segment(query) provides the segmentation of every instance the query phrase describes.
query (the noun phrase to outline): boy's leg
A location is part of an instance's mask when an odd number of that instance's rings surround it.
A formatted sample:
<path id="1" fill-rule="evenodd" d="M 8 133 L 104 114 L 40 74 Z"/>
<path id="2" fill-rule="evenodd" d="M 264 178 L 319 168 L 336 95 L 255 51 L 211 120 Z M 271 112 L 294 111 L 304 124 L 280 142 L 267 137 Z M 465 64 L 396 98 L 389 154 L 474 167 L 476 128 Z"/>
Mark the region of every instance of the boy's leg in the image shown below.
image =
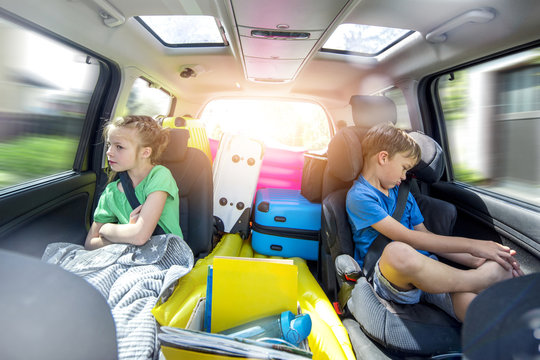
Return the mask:
<path id="1" fill-rule="evenodd" d="M 457 293 L 452 293 L 450 294 L 452 301 L 454 312 L 457 318 L 462 322 L 464 321 L 466 312 L 468 307 L 477 294 L 470 292 L 461 292 Z"/>
<path id="2" fill-rule="evenodd" d="M 380 271 L 385 278 L 398 289 L 407 290 L 417 288 L 430 293 L 453 293 L 468 292 L 477 293 L 497 282 L 512 277 L 512 273 L 493 261 L 488 261 L 478 268 L 469 270 L 461 270 L 450 266 L 423 255 L 407 244 L 395 241 L 387 245 L 384 250 L 379 262 Z"/>

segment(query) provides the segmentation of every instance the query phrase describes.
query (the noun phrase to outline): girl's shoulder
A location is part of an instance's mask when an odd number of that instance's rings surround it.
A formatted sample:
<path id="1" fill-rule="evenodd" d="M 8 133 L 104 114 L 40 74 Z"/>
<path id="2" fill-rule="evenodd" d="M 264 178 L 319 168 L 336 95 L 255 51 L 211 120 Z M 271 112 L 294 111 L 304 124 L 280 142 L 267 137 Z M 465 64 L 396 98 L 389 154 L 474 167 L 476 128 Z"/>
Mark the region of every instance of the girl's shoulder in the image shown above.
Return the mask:
<path id="1" fill-rule="evenodd" d="M 161 177 L 163 176 L 172 177 L 172 174 L 168 168 L 162 165 L 155 165 L 150 172 L 148 176 L 149 177 Z"/>
<path id="2" fill-rule="evenodd" d="M 154 183 L 163 184 L 168 183 L 173 184 L 177 184 L 172 174 L 168 168 L 162 165 L 155 165 L 150 172 L 143 181 L 147 184 L 156 184 Z"/>
<path id="3" fill-rule="evenodd" d="M 118 179 L 119 180 L 110 181 L 112 182 L 108 183 L 104 190 L 104 192 L 112 192 L 119 191 L 118 186 L 118 184 L 120 180 Z"/>

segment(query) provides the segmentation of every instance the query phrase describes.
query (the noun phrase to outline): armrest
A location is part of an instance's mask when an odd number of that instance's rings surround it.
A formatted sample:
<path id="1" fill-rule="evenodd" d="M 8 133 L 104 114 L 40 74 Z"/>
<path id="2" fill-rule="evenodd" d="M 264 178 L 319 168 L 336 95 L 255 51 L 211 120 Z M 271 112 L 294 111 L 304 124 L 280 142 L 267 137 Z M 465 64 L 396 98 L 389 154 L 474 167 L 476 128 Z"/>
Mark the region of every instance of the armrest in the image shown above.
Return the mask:
<path id="1" fill-rule="evenodd" d="M 347 254 L 343 254 L 336 257 L 335 263 L 336 271 L 341 286 L 343 282 L 356 282 L 357 279 L 362 276 L 362 271 L 357 261 Z"/>
<path id="2" fill-rule="evenodd" d="M 339 309 L 343 314 L 345 305 L 351 296 L 351 292 L 355 285 L 357 280 L 362 276 L 361 268 L 354 258 L 347 254 L 343 254 L 336 257 L 335 263 L 336 271 L 340 288 L 338 294 L 338 299 Z"/>

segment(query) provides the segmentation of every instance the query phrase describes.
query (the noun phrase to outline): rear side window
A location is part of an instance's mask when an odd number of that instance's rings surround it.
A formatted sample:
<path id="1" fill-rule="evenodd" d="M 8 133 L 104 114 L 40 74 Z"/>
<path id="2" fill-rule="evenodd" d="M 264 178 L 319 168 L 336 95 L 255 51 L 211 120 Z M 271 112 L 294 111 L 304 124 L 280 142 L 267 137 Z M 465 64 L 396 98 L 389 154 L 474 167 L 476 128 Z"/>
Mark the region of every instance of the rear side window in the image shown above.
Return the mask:
<path id="1" fill-rule="evenodd" d="M 219 140 L 223 132 L 242 134 L 262 141 L 269 147 L 303 151 L 310 150 L 319 150 L 325 148 L 330 140 L 330 134 L 328 117 L 320 105 L 308 102 L 253 99 L 218 99 L 210 102 L 203 111 L 201 118 L 207 126 L 208 137 Z"/>
<path id="2" fill-rule="evenodd" d="M 0 108 L 0 189 L 32 180 L 72 170 L 87 110 L 100 73 L 100 64 L 86 54 L 61 43 L 15 24 L 6 19 L 0 18 Z"/>
<path id="3" fill-rule="evenodd" d="M 382 92 L 382 95 L 388 97 L 393 101 L 396 106 L 396 116 L 397 114 L 396 123 L 396 127 L 407 130 L 412 130 L 412 128 L 408 108 L 403 92 L 398 88 L 393 88 Z"/>
<path id="4" fill-rule="evenodd" d="M 441 102 L 449 143 L 453 171 L 455 180 L 473 185 L 536 205 L 540 204 L 540 50 L 537 48 L 494 60 L 441 76 L 438 80 L 437 90 Z"/>
<path id="5" fill-rule="evenodd" d="M 130 92 L 127 104 L 127 115 L 146 115 L 150 116 L 163 115 L 168 115 L 170 112 L 173 97 L 167 92 L 162 89 L 152 85 L 149 81 L 143 78 L 137 78 L 134 83 Z"/>

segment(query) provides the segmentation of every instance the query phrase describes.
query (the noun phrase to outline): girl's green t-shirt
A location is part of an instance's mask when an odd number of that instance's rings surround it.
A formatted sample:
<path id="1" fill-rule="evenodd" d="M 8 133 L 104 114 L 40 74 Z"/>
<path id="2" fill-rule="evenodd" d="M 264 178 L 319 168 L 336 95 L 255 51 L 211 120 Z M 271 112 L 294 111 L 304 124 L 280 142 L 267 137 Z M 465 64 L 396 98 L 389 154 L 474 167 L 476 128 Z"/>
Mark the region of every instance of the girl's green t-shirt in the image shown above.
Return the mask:
<path id="1" fill-rule="evenodd" d="M 163 211 L 158 223 L 166 233 L 171 233 L 183 237 L 179 222 L 179 199 L 178 188 L 174 179 L 169 169 L 161 165 L 155 165 L 148 175 L 135 188 L 135 195 L 142 205 L 150 193 L 157 191 L 163 191 L 168 194 Z M 125 194 L 118 189 L 118 184 L 119 180 L 109 183 L 100 197 L 97 207 L 94 213 L 94 221 L 100 223 L 109 223 L 128 224 L 130 214 L 133 210 Z"/>

